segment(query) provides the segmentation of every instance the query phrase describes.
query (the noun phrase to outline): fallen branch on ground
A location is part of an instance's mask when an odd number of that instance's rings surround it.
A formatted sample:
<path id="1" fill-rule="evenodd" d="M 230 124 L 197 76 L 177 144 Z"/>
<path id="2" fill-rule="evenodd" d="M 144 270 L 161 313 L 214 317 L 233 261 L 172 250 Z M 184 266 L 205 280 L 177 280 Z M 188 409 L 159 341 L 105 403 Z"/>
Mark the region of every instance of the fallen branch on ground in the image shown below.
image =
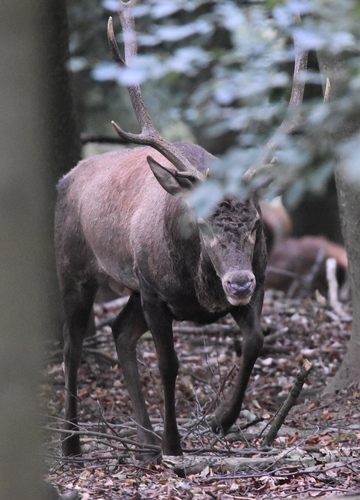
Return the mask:
<path id="1" fill-rule="evenodd" d="M 123 438 L 117 435 L 111 435 L 106 433 L 89 431 L 81 430 L 71 430 L 55 428 L 48 426 L 44 426 L 44 429 L 48 431 L 54 431 L 61 434 L 75 435 L 79 435 L 83 437 L 101 438 L 110 441 L 116 441 L 126 446 L 126 451 L 128 451 L 127 445 L 133 446 L 142 451 L 156 451 L 160 452 L 160 447 L 155 445 L 147 444 L 143 444 L 137 441 L 126 438 Z M 131 450 L 131 451 L 135 451 L 135 448 Z"/>
<path id="2" fill-rule="evenodd" d="M 294 384 L 288 396 L 282 405 L 273 421 L 273 422 L 268 433 L 265 437 L 263 442 L 263 446 L 270 446 L 276 437 L 278 432 L 290 410 L 295 404 L 296 400 L 300 393 L 304 383 L 313 365 L 309 361 L 305 359 L 300 371 L 298 374 Z"/>
<path id="3" fill-rule="evenodd" d="M 200 456 L 190 456 L 186 455 L 182 456 L 163 456 L 162 462 L 164 466 L 174 470 L 180 470 L 185 471 L 186 474 L 196 474 L 201 472 L 207 467 L 223 467 L 235 473 L 242 470 L 248 470 L 249 468 L 264 469 L 284 458 L 288 450 L 274 456 L 270 456 L 253 458 L 249 457 L 224 457 L 204 455 Z"/>

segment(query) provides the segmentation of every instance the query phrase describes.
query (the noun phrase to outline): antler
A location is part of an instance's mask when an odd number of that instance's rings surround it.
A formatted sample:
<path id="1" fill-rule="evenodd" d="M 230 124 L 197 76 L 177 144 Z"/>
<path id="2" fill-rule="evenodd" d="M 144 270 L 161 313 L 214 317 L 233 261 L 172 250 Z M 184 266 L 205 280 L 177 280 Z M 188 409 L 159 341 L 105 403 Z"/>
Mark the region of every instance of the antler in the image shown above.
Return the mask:
<path id="1" fill-rule="evenodd" d="M 265 149 L 265 153 L 261 162 L 264 164 L 270 161 L 275 150 L 278 144 L 278 138 L 284 135 L 289 135 L 295 131 L 301 124 L 301 116 L 300 111 L 303 99 L 305 86 L 305 81 L 304 74 L 307 70 L 308 52 L 299 49 L 296 38 L 294 39 L 295 53 L 295 59 L 293 81 L 290 99 L 288 109 L 288 115 L 284 120 L 278 130 L 270 141 Z"/>
<path id="2" fill-rule="evenodd" d="M 267 144 L 265 146 L 259 164 L 254 167 L 250 167 L 244 175 L 245 179 L 250 180 L 253 176 L 258 174 L 262 171 L 267 170 L 272 167 L 275 160 L 274 155 L 276 149 L 283 136 L 292 134 L 301 124 L 301 116 L 300 112 L 304 94 L 305 86 L 305 80 L 304 75 L 307 71 L 308 57 L 308 52 L 300 49 L 296 37 L 294 37 L 295 59 L 292 88 L 288 108 L 288 114 Z M 271 182 L 272 178 L 265 182 L 267 183 Z"/>
<path id="3" fill-rule="evenodd" d="M 177 169 L 176 173 L 181 172 L 181 176 L 189 178 L 191 180 L 205 180 L 205 175 L 198 171 L 180 151 L 176 147 L 161 136 L 154 124 L 144 100 L 140 85 L 127 85 L 130 98 L 139 124 L 141 128 L 141 134 L 135 134 L 126 132 L 122 129 L 114 122 L 112 123 L 119 136 L 133 143 L 149 145 L 164 155 Z M 134 20 L 130 10 L 132 6 L 135 2 L 131 1 L 122 4 L 119 14 L 120 20 L 124 35 L 125 62 L 120 53 L 114 34 L 112 18 L 110 17 L 108 23 L 108 40 L 111 52 L 115 61 L 124 67 L 129 65 L 131 60 L 137 55 L 137 46 Z"/>

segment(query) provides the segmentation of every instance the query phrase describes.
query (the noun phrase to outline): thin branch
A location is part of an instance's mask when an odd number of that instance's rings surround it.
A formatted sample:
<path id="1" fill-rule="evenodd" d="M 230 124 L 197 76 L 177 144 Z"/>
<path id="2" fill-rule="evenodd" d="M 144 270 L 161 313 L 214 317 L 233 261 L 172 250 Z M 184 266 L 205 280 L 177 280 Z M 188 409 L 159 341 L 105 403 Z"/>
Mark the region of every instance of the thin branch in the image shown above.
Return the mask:
<path id="1" fill-rule="evenodd" d="M 310 474 L 324 474 L 329 471 L 333 471 L 348 465 L 341 461 L 326 464 L 322 463 L 319 465 L 303 468 L 299 468 L 298 470 L 289 471 L 285 465 L 284 473 L 279 472 L 279 469 L 268 470 L 266 474 L 276 478 L 286 478 L 295 477 Z M 213 475 L 208 478 L 199 478 L 200 483 L 205 483 L 214 481 L 231 480 L 235 480 L 260 477 L 265 476 L 263 471 L 258 472 L 245 473 L 230 475 L 232 474 Z M 358 458 L 351 460 L 351 463 L 355 463 L 359 461 Z M 346 497 L 347 500 L 354 499 L 359 497 Z M 290 461 L 294 462 L 289 454 Z M 294 450 L 296 454 L 299 451 Z M 334 491 L 332 487 L 330 491 Z M 286 455 L 285 451 L 283 455 Z"/>
<path id="2" fill-rule="evenodd" d="M 310 372 L 312 365 L 309 360 L 305 360 L 298 375 L 292 388 L 288 396 L 282 405 L 279 411 L 272 424 L 268 433 L 265 437 L 263 442 L 263 446 L 270 446 L 276 437 L 278 432 L 280 428 L 283 424 L 291 408 L 294 406 L 303 386 L 304 383 Z"/>
<path id="3" fill-rule="evenodd" d="M 147 450 L 160 452 L 160 446 L 153 445 L 149 444 L 144 444 L 134 440 L 132 440 L 111 434 L 108 434 L 100 432 L 79 430 L 71 430 L 55 428 L 50 426 L 44 426 L 44 430 L 57 432 L 63 434 L 74 435 L 78 435 L 88 437 L 94 437 L 98 439 L 106 439 L 110 441 L 115 441 L 119 442 L 124 445 L 130 445 L 135 447 L 140 450 Z M 127 452 L 129 450 L 127 446 L 126 448 Z"/>

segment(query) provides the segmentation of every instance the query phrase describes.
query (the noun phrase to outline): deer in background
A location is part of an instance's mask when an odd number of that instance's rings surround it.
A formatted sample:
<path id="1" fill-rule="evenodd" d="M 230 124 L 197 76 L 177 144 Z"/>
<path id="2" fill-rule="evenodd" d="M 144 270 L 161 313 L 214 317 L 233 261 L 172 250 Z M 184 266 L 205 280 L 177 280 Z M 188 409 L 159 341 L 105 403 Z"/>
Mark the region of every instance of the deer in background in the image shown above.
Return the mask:
<path id="1" fill-rule="evenodd" d="M 243 352 L 236 380 L 228 398 L 216 411 L 212 423 L 213 432 L 227 433 L 238 417 L 250 375 L 263 343 L 260 325 L 266 262 L 266 250 L 260 209 L 255 195 L 243 202 L 225 198 L 206 221 L 199 221 L 189 208 L 185 196 L 196 183 L 205 179 L 213 157 L 199 146 L 181 143 L 171 144 L 161 137 L 152 122 L 138 85 L 129 86 L 130 97 L 142 130 L 139 135 L 126 133 L 115 125 L 119 134 L 131 141 L 146 146 L 122 152 L 111 152 L 82 161 L 59 181 L 55 221 L 55 238 L 57 269 L 64 312 L 65 413 L 66 427 L 69 431 L 77 430 L 77 374 L 83 342 L 97 289 L 106 280 L 118 294 L 131 291 L 129 301 L 113 323 L 112 328 L 119 360 L 133 407 L 139 442 L 158 446 L 159 440 L 153 431 L 139 379 L 136 354 L 136 342 L 148 329 L 153 334 L 164 393 L 164 429 L 162 439 L 162 452 L 166 455 L 180 455 L 182 451 L 175 413 L 175 384 L 178 371 L 178 359 L 174 349 L 172 320 L 188 320 L 202 324 L 210 323 L 230 313 L 240 327 L 243 337 Z M 133 19 L 128 2 L 121 7 L 120 17 L 125 39 L 125 63 L 121 59 L 110 20 L 108 31 L 110 46 L 115 58 L 122 64 L 127 64 L 136 53 L 136 43 Z M 65 455 L 81 454 L 79 435 L 71 434 L 62 441 Z"/>
<path id="2" fill-rule="evenodd" d="M 337 281 L 340 287 L 344 285 L 347 275 L 347 258 L 345 249 L 340 245 L 336 244 L 321 236 L 305 236 L 300 238 L 287 238 L 277 243 L 269 255 L 269 264 L 267 268 L 265 284 L 266 288 L 271 288 L 283 291 L 287 297 L 303 297 L 309 295 L 317 290 L 323 295 L 327 296 L 328 290 L 328 282 L 326 270 L 326 263 L 327 259 L 332 258 L 336 260 L 336 275 Z"/>
<path id="3" fill-rule="evenodd" d="M 291 238 L 291 220 L 285 208 L 280 204 L 274 205 L 261 201 L 261 209 L 268 256 L 268 263 L 266 271 L 265 289 L 274 289 L 284 291 L 287 297 L 304 297 L 318 290 L 321 294 L 326 296 L 328 292 L 328 281 L 326 267 L 326 262 L 330 257 L 336 260 L 336 278 L 340 288 L 346 283 L 347 273 L 347 257 L 344 247 L 329 240 L 322 236 L 313 236 L 309 235 L 298 238 Z"/>

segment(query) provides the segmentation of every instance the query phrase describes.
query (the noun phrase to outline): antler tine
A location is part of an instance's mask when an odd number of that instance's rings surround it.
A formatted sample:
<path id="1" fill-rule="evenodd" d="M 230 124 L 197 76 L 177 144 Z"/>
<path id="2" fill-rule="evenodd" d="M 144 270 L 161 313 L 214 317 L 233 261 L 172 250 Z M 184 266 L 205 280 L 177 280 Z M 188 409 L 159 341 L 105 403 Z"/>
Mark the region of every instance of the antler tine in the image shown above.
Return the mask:
<path id="1" fill-rule="evenodd" d="M 286 116 L 279 128 L 275 133 L 265 149 L 265 154 L 262 161 L 264 164 L 268 162 L 272 159 L 271 156 L 278 144 L 278 137 L 292 134 L 301 124 L 301 116 L 300 111 L 303 100 L 305 85 L 304 73 L 307 71 L 308 53 L 307 51 L 299 51 L 297 47 L 297 43 L 295 39 L 295 50 L 296 52 L 292 87 L 291 91 L 291 95 L 288 107 L 288 116 Z"/>
<path id="2" fill-rule="evenodd" d="M 124 39 L 125 61 L 128 66 L 131 64 L 131 60 L 136 57 L 137 53 L 137 40 L 135 26 L 135 21 L 133 16 L 131 13 L 131 8 L 136 5 L 136 0 L 131 0 L 127 2 L 122 1 L 120 5 L 119 16 L 123 32 Z"/>
<path id="3" fill-rule="evenodd" d="M 138 121 L 141 127 L 142 131 L 157 131 L 149 114 L 142 96 L 141 90 L 138 85 L 129 85 L 128 88 L 132 104 Z M 136 55 L 136 40 L 131 36 L 132 48 L 129 43 L 125 43 L 125 62 L 122 57 L 118 46 L 116 40 L 113 27 L 113 22 L 112 17 L 109 17 L 107 32 L 109 46 L 114 60 L 124 67 L 129 65 L 129 60 Z M 132 30 L 134 26 L 133 19 L 129 19 L 125 16 L 123 11 L 120 11 L 120 17 L 122 26 L 126 28 L 124 32 L 124 38 L 126 35 L 127 41 L 131 40 L 127 32 L 128 29 Z M 132 142 L 136 142 L 136 137 L 140 137 L 136 134 L 125 133 L 116 123 L 112 122 L 119 135 Z"/>
<path id="4" fill-rule="evenodd" d="M 285 135 L 291 135 L 301 124 L 302 117 L 300 113 L 304 95 L 305 85 L 304 75 L 307 71 L 308 57 L 308 52 L 300 48 L 298 41 L 294 36 L 295 60 L 291 95 L 288 106 L 288 114 L 280 125 L 264 148 L 258 165 L 250 168 L 244 173 L 244 178 L 248 180 L 261 171 L 268 170 L 271 168 L 275 160 L 274 153 L 279 144 L 279 140 Z M 300 15 L 297 20 L 301 21 Z"/>
<path id="5" fill-rule="evenodd" d="M 109 47 L 113 58 L 116 63 L 117 61 L 120 65 L 125 67 L 125 63 L 120 53 L 116 40 L 113 27 L 113 21 L 112 17 L 109 17 L 107 28 L 107 34 Z"/>
<path id="6" fill-rule="evenodd" d="M 172 144 L 164 139 L 157 130 L 150 115 L 143 97 L 140 85 L 135 84 L 133 85 L 128 85 L 129 94 L 136 117 L 141 128 L 141 134 L 127 133 L 114 122 L 112 123 L 117 133 L 123 138 L 134 143 L 148 145 L 162 153 L 176 168 L 179 171 L 190 178 L 200 180 L 204 180 L 205 176 L 195 168 L 183 154 Z M 125 55 L 125 61 L 123 60 L 115 38 L 113 27 L 112 18 L 109 19 L 108 26 L 108 39 L 111 52 L 115 61 L 124 66 L 128 66 L 136 55 L 137 51 L 137 47 L 134 18 L 131 14 L 131 8 L 135 2 L 131 1 L 126 3 L 122 3 L 119 14 L 120 20 L 124 35 Z"/>

